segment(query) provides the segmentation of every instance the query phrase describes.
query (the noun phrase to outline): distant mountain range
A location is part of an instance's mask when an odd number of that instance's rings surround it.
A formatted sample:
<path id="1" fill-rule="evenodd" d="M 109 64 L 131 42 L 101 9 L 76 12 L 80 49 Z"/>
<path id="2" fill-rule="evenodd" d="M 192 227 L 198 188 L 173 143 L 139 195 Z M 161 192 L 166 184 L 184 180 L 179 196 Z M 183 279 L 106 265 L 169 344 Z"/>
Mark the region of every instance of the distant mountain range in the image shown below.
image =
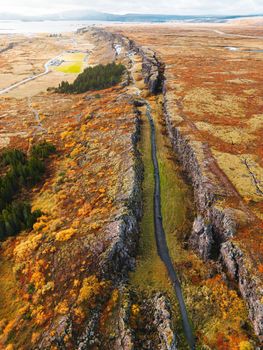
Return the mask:
<path id="1" fill-rule="evenodd" d="M 102 21 L 127 22 L 167 22 L 171 21 L 204 22 L 209 22 L 220 23 L 225 22 L 231 19 L 241 18 L 248 17 L 257 17 L 261 15 L 221 16 L 195 16 L 187 15 L 183 16 L 177 15 L 168 15 L 146 14 L 136 14 L 134 13 L 122 15 L 113 14 L 87 10 L 82 11 L 69 11 L 47 15 L 39 16 L 28 16 L 16 14 L 8 13 L 0 13 L 0 20 L 10 20 L 33 21 L 39 21 L 50 20 L 54 21 L 63 20 L 67 21 L 72 20 L 72 21 L 79 20 Z"/>

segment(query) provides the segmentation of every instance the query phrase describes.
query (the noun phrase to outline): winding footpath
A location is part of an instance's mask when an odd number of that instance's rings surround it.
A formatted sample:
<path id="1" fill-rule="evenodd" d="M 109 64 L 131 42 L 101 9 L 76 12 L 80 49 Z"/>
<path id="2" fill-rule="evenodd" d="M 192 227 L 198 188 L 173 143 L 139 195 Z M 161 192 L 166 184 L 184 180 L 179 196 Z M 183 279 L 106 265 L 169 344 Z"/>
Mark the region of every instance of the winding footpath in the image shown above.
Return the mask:
<path id="1" fill-rule="evenodd" d="M 147 117 L 150 125 L 151 133 L 151 149 L 152 159 L 154 170 L 155 187 L 154 188 L 154 222 L 156 243 L 159 256 L 164 263 L 166 267 L 178 300 L 179 305 L 182 318 L 183 326 L 186 338 L 188 343 L 191 350 L 195 350 L 195 340 L 188 316 L 181 288 L 180 283 L 175 270 L 170 256 L 162 221 L 161 204 L 161 197 L 160 178 L 158 161 L 157 156 L 156 134 L 154 122 L 151 115 L 150 107 L 151 106 L 147 105 Z"/>
<path id="2" fill-rule="evenodd" d="M 33 108 L 32 104 L 32 100 L 30 96 L 28 99 L 28 106 L 33 115 L 34 115 L 36 123 L 37 123 L 36 129 L 36 133 L 38 131 L 47 133 L 47 130 L 43 127 L 40 117 L 39 112 L 34 108 Z"/>

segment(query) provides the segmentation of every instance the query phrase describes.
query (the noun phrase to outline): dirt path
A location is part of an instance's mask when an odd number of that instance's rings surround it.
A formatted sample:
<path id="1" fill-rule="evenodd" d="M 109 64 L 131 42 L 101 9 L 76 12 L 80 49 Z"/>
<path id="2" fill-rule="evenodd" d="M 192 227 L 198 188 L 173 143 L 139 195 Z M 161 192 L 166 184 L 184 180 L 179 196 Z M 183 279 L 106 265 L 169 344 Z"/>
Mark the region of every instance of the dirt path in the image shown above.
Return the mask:
<path id="1" fill-rule="evenodd" d="M 26 83 L 36 79 L 49 73 L 49 69 L 47 68 L 46 67 L 44 72 L 34 76 L 29 77 L 21 81 L 11 85 L 6 88 L 1 89 L 0 91 L 0 95 L 7 93 L 12 90 L 22 85 L 26 84 Z"/>
<path id="2" fill-rule="evenodd" d="M 40 118 L 39 113 L 35 108 L 34 109 L 32 105 L 32 101 L 31 97 L 29 98 L 28 99 L 28 106 L 30 110 L 33 114 L 35 118 L 35 120 L 37 124 L 36 128 L 36 132 L 38 131 L 47 133 L 47 131 L 43 126 Z"/>
<path id="3" fill-rule="evenodd" d="M 238 34 L 227 33 L 220 30 L 211 30 L 217 34 L 228 37 L 246 38 L 249 39 L 263 39 L 263 37 L 261 36 L 254 36 Z"/>
<path id="4" fill-rule="evenodd" d="M 188 343 L 191 350 L 195 349 L 195 341 L 191 326 L 189 321 L 185 304 L 182 292 L 180 283 L 176 273 L 170 256 L 162 221 L 161 200 L 160 176 L 159 171 L 159 166 L 157 156 L 156 134 L 154 122 L 151 116 L 150 105 L 147 108 L 147 115 L 148 119 L 151 129 L 151 148 L 155 182 L 154 187 L 154 228 L 155 232 L 156 242 L 158 253 L 160 257 L 164 263 L 166 267 L 178 300 L 179 305 L 184 329 L 186 338 Z"/>

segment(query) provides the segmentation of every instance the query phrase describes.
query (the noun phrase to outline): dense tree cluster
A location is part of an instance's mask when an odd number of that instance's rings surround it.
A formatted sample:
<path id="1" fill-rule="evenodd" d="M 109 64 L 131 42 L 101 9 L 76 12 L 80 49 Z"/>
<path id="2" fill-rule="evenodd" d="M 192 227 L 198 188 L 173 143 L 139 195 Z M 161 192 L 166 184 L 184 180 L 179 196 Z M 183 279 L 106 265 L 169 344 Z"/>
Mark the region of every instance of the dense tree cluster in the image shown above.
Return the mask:
<path id="1" fill-rule="evenodd" d="M 110 87 L 115 85 L 120 82 L 122 75 L 126 68 L 121 64 L 114 63 L 116 62 L 105 65 L 98 65 L 94 67 L 88 67 L 80 74 L 78 76 L 72 84 L 67 83 L 69 82 L 62 81 L 56 91 L 62 93 L 83 93 L 89 90 L 98 90 Z"/>
<path id="2" fill-rule="evenodd" d="M 31 206 L 27 203 L 17 203 L 14 198 L 23 187 L 29 187 L 40 181 L 45 171 L 45 166 L 44 159 L 55 152 L 55 148 L 51 143 L 44 142 L 37 145 L 33 146 L 29 157 L 27 158 L 23 152 L 15 149 L 7 150 L 0 155 L 0 167 L 7 167 L 6 174 L 0 177 L 0 239 L 3 239 L 5 236 L 14 235 L 21 231 L 21 230 L 31 228 L 33 224 L 39 215 L 38 211 L 31 213 Z"/>
<path id="3" fill-rule="evenodd" d="M 37 210 L 32 212 L 30 204 L 23 202 L 15 202 L 5 208 L 0 215 L 0 239 L 2 240 L 8 236 L 13 236 L 20 232 L 20 231 L 28 229 L 32 229 L 34 223 L 36 222 L 37 218 L 41 216 L 41 211 Z"/>

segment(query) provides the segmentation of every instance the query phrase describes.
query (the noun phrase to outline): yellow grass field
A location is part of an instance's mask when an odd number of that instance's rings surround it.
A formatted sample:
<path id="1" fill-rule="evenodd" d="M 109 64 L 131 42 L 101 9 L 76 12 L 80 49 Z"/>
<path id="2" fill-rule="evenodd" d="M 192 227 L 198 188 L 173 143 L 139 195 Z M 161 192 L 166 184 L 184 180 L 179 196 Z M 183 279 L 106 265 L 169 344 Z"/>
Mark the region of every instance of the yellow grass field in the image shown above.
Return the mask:
<path id="1" fill-rule="evenodd" d="M 83 63 L 81 62 L 75 61 L 77 62 L 72 62 L 63 64 L 60 66 L 55 68 L 55 70 L 61 72 L 65 73 L 69 73 L 74 74 L 82 72 L 83 68 Z"/>

